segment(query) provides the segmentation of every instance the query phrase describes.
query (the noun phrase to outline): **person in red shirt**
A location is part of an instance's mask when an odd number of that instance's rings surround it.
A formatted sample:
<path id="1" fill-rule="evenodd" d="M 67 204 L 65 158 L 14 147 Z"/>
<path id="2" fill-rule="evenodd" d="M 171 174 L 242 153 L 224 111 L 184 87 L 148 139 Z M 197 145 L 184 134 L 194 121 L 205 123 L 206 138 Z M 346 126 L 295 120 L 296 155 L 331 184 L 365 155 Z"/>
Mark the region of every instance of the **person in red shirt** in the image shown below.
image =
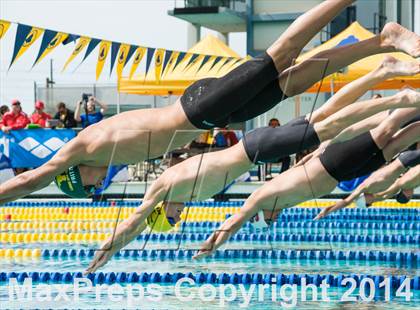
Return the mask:
<path id="1" fill-rule="evenodd" d="M 45 105 L 42 101 L 38 100 L 35 104 L 35 110 L 31 117 L 31 122 L 32 124 L 36 124 L 43 128 L 47 127 L 46 126 L 47 121 L 51 119 L 52 118 L 50 114 L 44 112 L 43 110 L 45 109 Z"/>
<path id="2" fill-rule="evenodd" d="M 11 102 L 12 107 L 12 111 L 5 113 L 0 124 L 1 126 L 1 130 L 5 133 L 9 133 L 10 130 L 14 130 L 21 129 L 25 128 L 30 122 L 30 121 L 27 115 L 22 111 L 21 104 L 19 101 L 15 99 Z"/>

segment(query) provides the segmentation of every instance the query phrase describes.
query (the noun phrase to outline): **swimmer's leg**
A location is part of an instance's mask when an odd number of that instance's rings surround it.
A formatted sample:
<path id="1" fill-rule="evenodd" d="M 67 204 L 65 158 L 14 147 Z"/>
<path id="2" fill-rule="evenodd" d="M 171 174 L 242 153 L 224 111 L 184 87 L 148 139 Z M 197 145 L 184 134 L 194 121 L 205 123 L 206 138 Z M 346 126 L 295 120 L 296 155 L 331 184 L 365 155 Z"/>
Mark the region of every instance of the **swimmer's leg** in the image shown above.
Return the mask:
<path id="1" fill-rule="evenodd" d="M 314 128 L 321 142 L 334 138 L 343 130 L 356 123 L 382 111 L 392 109 L 412 107 L 415 103 L 415 101 L 411 102 L 406 99 L 406 94 L 411 93 L 416 94 L 416 92 L 412 90 L 403 90 L 395 95 L 387 97 L 367 100 L 355 103 L 344 108 L 323 120 L 314 124 Z M 395 128 L 400 128 L 400 125 Z"/>
<path id="2" fill-rule="evenodd" d="M 280 87 L 287 96 L 293 96 L 301 93 L 323 78 L 361 59 L 375 54 L 399 51 L 402 51 L 414 57 L 420 56 L 420 37 L 397 24 L 393 23 L 389 23 L 384 28 L 381 34 L 375 36 L 369 39 L 356 43 L 320 52 L 311 58 L 300 63 L 282 72 L 279 79 Z"/>
<path id="3" fill-rule="evenodd" d="M 396 155 L 411 145 L 420 141 L 420 120 L 403 128 L 401 131 L 394 135 L 386 141 L 383 142 L 387 144 L 383 148 L 383 153 L 385 158 L 389 161 Z M 400 119 L 395 120 L 395 123 L 403 124 L 412 117 L 415 111 L 411 111 L 411 116 L 409 115 L 402 115 L 403 113 L 409 114 L 410 111 L 403 111 L 412 109 L 402 109 Z M 395 113 L 397 112 L 393 112 L 390 117 Z M 416 111 L 419 113 L 419 110 Z"/>
<path id="4" fill-rule="evenodd" d="M 267 49 L 267 53 L 271 56 L 276 66 L 278 72 L 282 72 L 291 65 L 295 58 L 299 55 L 301 51 L 315 35 L 319 32 L 340 13 L 343 9 L 352 4 L 356 0 L 328 0 L 321 3 L 300 16 L 295 20 L 279 38 Z"/>
<path id="5" fill-rule="evenodd" d="M 385 56 L 385 57 L 381 64 L 374 70 L 358 79 L 351 82 L 342 88 L 324 104 L 310 115 L 305 116 L 312 124 L 323 120 L 336 112 L 358 100 L 363 94 L 376 85 L 388 79 L 398 76 L 408 76 L 420 73 L 420 62 L 407 62 L 401 61 L 391 56 Z"/>
<path id="6" fill-rule="evenodd" d="M 404 124 L 411 120 L 415 115 L 419 113 L 419 109 L 413 108 L 406 108 L 404 109 L 398 109 L 390 115 L 378 126 L 370 131 L 373 139 L 378 147 L 383 150 L 384 158 L 388 161 L 392 160 L 393 157 L 403 149 L 416 142 L 416 140 L 420 135 L 420 122 L 414 123 L 406 127 L 397 134 L 396 134 Z"/>
<path id="7" fill-rule="evenodd" d="M 223 127 L 229 123 L 244 119 L 247 120 L 263 113 L 285 98 L 277 81 L 280 72 L 291 66 L 294 60 L 310 39 L 326 25 L 343 9 L 356 0 L 327 0 L 300 16 L 268 50 L 266 54 L 261 55 L 242 64 L 220 78 L 200 80 L 190 86 L 181 98 L 181 103 L 188 118 L 195 127 L 202 129 L 208 129 L 216 126 Z M 252 99 L 261 93 L 265 93 L 267 86 L 274 94 L 273 98 L 265 96 L 264 101 Z M 248 110 L 240 115 L 232 115 L 244 110 Z M 275 82 L 275 87 L 268 86 L 271 82 Z"/>

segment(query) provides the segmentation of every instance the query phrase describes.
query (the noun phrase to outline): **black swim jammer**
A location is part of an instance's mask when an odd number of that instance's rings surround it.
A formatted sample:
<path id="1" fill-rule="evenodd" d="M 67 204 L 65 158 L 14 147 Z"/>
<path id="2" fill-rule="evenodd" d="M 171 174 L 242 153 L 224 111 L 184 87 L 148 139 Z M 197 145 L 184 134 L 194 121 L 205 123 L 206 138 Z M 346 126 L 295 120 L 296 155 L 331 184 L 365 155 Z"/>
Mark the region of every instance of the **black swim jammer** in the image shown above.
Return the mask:
<path id="1" fill-rule="evenodd" d="M 287 98 L 283 93 L 279 85 L 278 78 L 278 73 L 271 57 L 266 53 L 242 64 L 221 78 L 208 78 L 199 80 L 186 89 L 181 99 L 182 106 L 190 122 L 196 127 L 200 129 L 208 129 L 216 127 L 224 127 L 230 123 L 242 122 L 253 118 L 269 110 L 281 101 Z"/>
<path id="2" fill-rule="evenodd" d="M 411 151 L 406 151 L 401 153 L 398 157 L 398 158 L 405 168 L 411 168 L 415 166 L 420 164 L 420 150 L 415 150 Z"/>
<path id="3" fill-rule="evenodd" d="M 245 150 L 250 161 L 257 164 L 278 162 L 282 158 L 318 145 L 319 145 L 320 141 L 313 125 L 308 122 L 303 116 L 290 122 L 285 125 L 273 128 L 271 127 L 266 127 L 258 128 L 246 134 L 242 140 Z"/>
<path id="4" fill-rule="evenodd" d="M 320 161 L 329 174 L 338 182 L 350 180 L 369 174 L 383 166 L 386 162 L 381 149 L 377 146 L 369 131 L 350 140 L 340 143 L 336 143 L 328 146 L 320 157 Z"/>

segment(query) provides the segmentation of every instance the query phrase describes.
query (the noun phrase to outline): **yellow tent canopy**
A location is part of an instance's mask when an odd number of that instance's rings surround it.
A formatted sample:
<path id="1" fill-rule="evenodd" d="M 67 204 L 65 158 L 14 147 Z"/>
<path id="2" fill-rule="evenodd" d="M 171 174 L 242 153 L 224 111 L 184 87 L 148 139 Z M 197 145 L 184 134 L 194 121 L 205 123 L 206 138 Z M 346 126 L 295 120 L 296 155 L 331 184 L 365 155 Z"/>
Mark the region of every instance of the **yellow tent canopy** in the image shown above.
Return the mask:
<path id="1" fill-rule="evenodd" d="M 118 91 L 124 93 L 150 95 L 181 95 L 187 87 L 195 81 L 202 78 L 223 76 L 231 70 L 249 58 L 242 58 L 220 40 L 212 35 L 208 35 L 189 50 L 183 60 L 174 68 L 176 62 L 169 62 L 167 66 L 159 79 L 156 79 L 154 67 L 147 72 L 147 77 L 143 74 L 133 76 L 133 78 L 123 77 L 118 81 Z M 194 53 L 201 54 L 192 64 L 188 65 L 189 61 Z M 212 55 L 203 66 L 202 65 L 205 55 Z"/>
<path id="2" fill-rule="evenodd" d="M 173 70 L 175 63 L 169 64 L 158 81 L 156 78 L 153 68 L 148 72 L 146 79 L 144 74 L 135 76 L 131 79 L 124 77 L 118 81 L 118 91 L 124 93 L 154 95 L 166 95 L 170 94 L 181 95 L 186 88 L 196 80 L 208 77 L 217 77 L 222 76 L 240 64 L 250 58 L 248 57 L 238 61 L 239 55 L 232 50 L 222 42 L 213 36 L 207 36 L 188 51 L 187 55 L 181 63 Z M 322 84 L 317 83 L 310 88 L 307 92 L 316 92 L 320 89 L 321 92 L 327 92 L 336 91 L 348 83 L 364 75 L 379 66 L 385 55 L 391 55 L 397 59 L 414 61 L 415 59 L 402 53 L 390 53 L 388 54 L 380 54 L 365 58 L 345 68 L 342 73 L 335 73 L 325 78 Z M 297 61 L 300 62 L 314 56 L 321 51 L 341 46 L 358 42 L 373 37 L 374 34 L 365 29 L 357 21 L 342 32 L 333 38 L 323 44 L 300 56 Z M 412 77 L 404 77 L 391 79 L 379 84 L 375 86 L 375 89 L 398 89 L 405 85 L 409 85 L 416 88 L 420 88 L 420 74 Z M 203 67 L 197 72 L 202 62 L 204 56 L 199 56 L 192 65 L 186 66 L 193 53 L 213 55 Z M 235 57 L 231 61 L 227 63 L 222 60 L 213 66 L 214 61 L 218 56 L 229 57 Z"/>
<path id="3" fill-rule="evenodd" d="M 336 91 L 348 83 L 366 74 L 379 66 L 385 55 L 390 55 L 400 60 L 410 61 L 415 61 L 415 59 L 403 53 L 391 53 L 387 54 L 380 54 L 368 57 L 350 65 L 345 69 L 343 73 L 335 73 L 324 79 L 321 88 L 320 87 L 320 82 L 311 87 L 307 92 L 317 92 L 319 88 L 322 92 Z M 371 38 L 375 35 L 362 27 L 358 22 L 355 22 L 345 30 L 333 38 L 323 44 L 300 56 L 297 61 L 300 62 L 309 58 L 324 50 L 330 49 L 335 47 L 353 43 Z M 415 88 L 420 88 L 420 75 L 409 77 L 404 77 L 391 79 L 377 85 L 376 85 L 374 89 L 398 89 L 406 85 L 409 85 Z"/>

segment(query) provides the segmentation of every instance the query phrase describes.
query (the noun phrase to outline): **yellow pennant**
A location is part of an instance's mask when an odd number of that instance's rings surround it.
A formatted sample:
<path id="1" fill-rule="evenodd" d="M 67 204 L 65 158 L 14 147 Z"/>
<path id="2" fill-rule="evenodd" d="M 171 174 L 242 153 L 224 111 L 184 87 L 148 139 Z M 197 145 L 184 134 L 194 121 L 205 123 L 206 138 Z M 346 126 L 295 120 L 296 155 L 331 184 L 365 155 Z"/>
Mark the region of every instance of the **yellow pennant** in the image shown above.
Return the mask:
<path id="1" fill-rule="evenodd" d="M 195 74 L 199 67 L 199 65 L 203 60 L 206 55 L 200 55 L 195 59 L 194 60 L 191 64 L 190 64 L 183 70 L 189 70 L 193 68 L 195 65 L 195 69 L 191 71 Z"/>
<path id="2" fill-rule="evenodd" d="M 29 33 L 26 37 L 24 43 L 20 48 L 13 61 L 10 66 L 30 47 L 42 34 L 44 31 L 44 29 L 33 27 Z"/>
<path id="3" fill-rule="evenodd" d="M 165 49 L 157 49 L 157 51 L 155 53 L 155 78 L 158 82 L 159 81 L 161 76 L 162 70 L 163 60 L 165 52 Z"/>
<path id="4" fill-rule="evenodd" d="M 106 59 L 108 55 L 111 44 L 111 42 L 109 41 L 102 41 L 100 45 L 99 50 L 98 59 L 96 69 L 96 79 L 97 81 L 103 69 Z"/>
<path id="5" fill-rule="evenodd" d="M 64 41 L 69 35 L 70 34 L 59 32 L 58 32 L 52 40 L 51 40 L 46 48 L 40 56 L 34 65 L 38 63 L 47 55 Z"/>
<path id="6" fill-rule="evenodd" d="M 7 21 L 1 20 L 0 21 L 0 39 L 4 36 L 9 28 L 11 23 Z"/>
<path id="7" fill-rule="evenodd" d="M 170 69 L 174 66 L 175 62 L 178 57 L 180 52 L 173 52 L 163 73 L 163 77 L 164 76 L 173 69 Z"/>
<path id="8" fill-rule="evenodd" d="M 130 72 L 129 78 L 131 79 L 136 70 L 144 56 L 146 52 L 146 48 L 142 47 L 138 47 L 135 53 L 133 62 L 131 67 Z"/>
<path id="9" fill-rule="evenodd" d="M 123 71 L 130 47 L 130 45 L 128 44 L 121 44 L 119 50 L 117 62 L 117 74 L 118 80 L 121 76 Z"/>
<path id="10" fill-rule="evenodd" d="M 66 62 L 62 70 L 63 71 L 66 69 L 69 64 L 80 52 L 84 50 L 84 48 L 88 45 L 91 40 L 91 38 L 82 36 L 83 37 L 80 37 L 72 53 Z"/>

